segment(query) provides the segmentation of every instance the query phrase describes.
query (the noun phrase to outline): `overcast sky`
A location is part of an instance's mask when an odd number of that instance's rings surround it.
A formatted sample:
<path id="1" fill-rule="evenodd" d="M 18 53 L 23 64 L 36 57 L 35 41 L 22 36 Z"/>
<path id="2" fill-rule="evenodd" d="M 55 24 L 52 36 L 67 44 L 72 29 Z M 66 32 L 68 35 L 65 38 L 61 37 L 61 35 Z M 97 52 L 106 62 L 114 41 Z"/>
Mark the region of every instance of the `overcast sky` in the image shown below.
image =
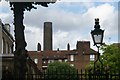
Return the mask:
<path id="1" fill-rule="evenodd" d="M 99 1 L 93 0 L 75 0 L 74 2 L 70 0 L 57 0 L 59 1 L 53 4 L 49 4 L 49 7 L 36 6 L 37 8 L 38 9 L 33 9 L 29 12 L 30 11 L 25 11 L 24 14 L 25 35 L 25 37 L 27 44 L 27 50 L 36 50 L 37 45 L 38 41 L 41 45 L 43 50 L 43 26 L 44 22 L 48 22 L 46 21 L 52 22 L 53 34 L 53 49 L 56 50 L 57 50 L 58 47 L 61 50 L 66 50 L 67 44 L 69 43 L 71 47 L 71 49 L 76 49 L 76 45 L 77 41 L 90 41 L 91 43 L 91 47 L 94 48 L 93 43 L 90 32 L 94 29 L 94 20 L 95 18 L 99 18 L 100 20 L 101 29 L 105 29 L 104 42 L 108 44 L 115 42 L 118 42 L 118 0 L 114 1 L 116 0 L 97 0 Z M 3 2 L 0 2 L 0 18 L 1 18 L 3 23 L 9 23 L 11 26 L 11 33 L 14 34 L 13 29 L 14 29 L 13 22 L 13 13 L 10 9 L 9 4 L 8 2 L 1 1 Z"/>

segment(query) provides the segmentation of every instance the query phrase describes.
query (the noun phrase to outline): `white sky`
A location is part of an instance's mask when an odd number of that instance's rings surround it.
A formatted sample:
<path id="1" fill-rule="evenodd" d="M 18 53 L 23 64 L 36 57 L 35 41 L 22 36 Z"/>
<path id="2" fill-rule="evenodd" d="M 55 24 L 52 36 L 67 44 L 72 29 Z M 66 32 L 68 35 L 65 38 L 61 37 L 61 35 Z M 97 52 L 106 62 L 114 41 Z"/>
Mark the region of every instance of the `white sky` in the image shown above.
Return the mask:
<path id="1" fill-rule="evenodd" d="M 48 8 L 42 7 L 39 5 L 35 10 L 33 9 L 29 12 L 30 11 L 25 11 L 24 18 L 25 32 L 25 36 L 27 43 L 27 49 L 30 50 L 36 50 L 37 44 L 39 41 L 41 44 L 43 50 L 43 23 L 49 21 L 53 23 L 53 49 L 56 50 L 57 50 L 57 48 L 63 49 L 67 49 L 67 43 L 69 43 L 71 47 L 71 49 L 76 49 L 76 45 L 77 41 L 90 41 L 91 43 L 91 47 L 94 48 L 93 45 L 93 40 L 92 42 L 90 31 L 94 29 L 94 19 L 96 18 L 100 18 L 100 21 L 101 29 L 105 29 L 104 42 L 108 44 L 115 42 L 118 42 L 118 2 L 113 2 L 113 0 L 109 0 L 112 2 L 110 2 L 107 0 L 103 2 L 99 2 L 104 0 L 99 0 L 98 2 L 94 1 L 96 2 L 90 0 L 85 2 L 83 0 L 74 2 L 69 2 L 71 1 L 65 2 L 65 0 L 61 0 L 63 1 L 59 1 L 54 4 L 50 4 Z M 13 22 L 13 15 L 11 10 L 10 10 L 8 2 L 0 2 L 0 18 L 1 18 L 3 23 L 9 23 L 11 26 L 11 33 L 14 34 L 13 29 L 14 29 Z"/>

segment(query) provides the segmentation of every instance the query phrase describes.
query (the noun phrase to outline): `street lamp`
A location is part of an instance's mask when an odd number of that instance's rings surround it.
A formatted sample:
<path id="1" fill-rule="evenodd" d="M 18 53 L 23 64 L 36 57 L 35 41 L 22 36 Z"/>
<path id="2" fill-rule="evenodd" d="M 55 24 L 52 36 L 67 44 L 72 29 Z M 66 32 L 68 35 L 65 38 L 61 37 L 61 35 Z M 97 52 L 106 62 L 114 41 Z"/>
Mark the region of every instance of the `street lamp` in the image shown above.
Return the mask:
<path id="1" fill-rule="evenodd" d="M 100 29 L 99 20 L 99 18 L 96 18 L 95 21 L 94 29 L 95 27 L 95 29 L 91 31 L 91 35 L 94 43 L 94 47 L 95 45 L 98 49 L 98 54 L 97 58 L 94 63 L 94 71 L 95 69 L 95 63 L 99 60 L 101 63 L 103 68 L 103 65 L 99 58 L 100 54 L 99 51 L 99 47 L 103 44 L 102 41 L 103 43 L 104 30 Z"/>

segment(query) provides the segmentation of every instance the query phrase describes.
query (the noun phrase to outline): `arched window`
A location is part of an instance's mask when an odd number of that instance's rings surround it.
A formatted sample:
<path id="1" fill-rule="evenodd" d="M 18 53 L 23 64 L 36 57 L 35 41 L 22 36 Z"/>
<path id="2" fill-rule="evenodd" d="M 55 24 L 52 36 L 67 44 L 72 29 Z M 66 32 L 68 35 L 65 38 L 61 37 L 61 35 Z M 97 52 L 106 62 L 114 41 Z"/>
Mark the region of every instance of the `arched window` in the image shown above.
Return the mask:
<path id="1" fill-rule="evenodd" d="M 2 48 L 1 52 L 3 55 L 3 37 L 2 40 Z"/>
<path id="2" fill-rule="evenodd" d="M 5 39 L 3 38 L 2 37 L 3 41 L 3 54 L 7 53 L 6 52 L 6 48 Z"/>
<path id="3" fill-rule="evenodd" d="M 12 48 L 13 47 L 9 46 L 9 53 L 12 53 Z"/>
<path id="4" fill-rule="evenodd" d="M 10 52 L 10 48 L 9 43 L 7 43 L 8 49 L 8 55 Z"/>
<path id="5" fill-rule="evenodd" d="M 10 53 L 9 52 L 9 45 L 7 41 L 6 43 L 6 54 Z"/>

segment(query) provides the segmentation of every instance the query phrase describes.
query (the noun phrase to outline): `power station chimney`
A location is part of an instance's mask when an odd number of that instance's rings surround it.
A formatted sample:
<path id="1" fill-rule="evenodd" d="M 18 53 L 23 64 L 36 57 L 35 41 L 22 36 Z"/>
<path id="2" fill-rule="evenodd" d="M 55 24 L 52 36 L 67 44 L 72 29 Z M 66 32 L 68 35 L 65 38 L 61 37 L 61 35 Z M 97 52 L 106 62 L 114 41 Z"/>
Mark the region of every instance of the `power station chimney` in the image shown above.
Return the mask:
<path id="1" fill-rule="evenodd" d="M 44 39 L 43 37 L 44 41 L 44 51 L 48 50 L 52 50 L 52 22 L 44 22 Z"/>

